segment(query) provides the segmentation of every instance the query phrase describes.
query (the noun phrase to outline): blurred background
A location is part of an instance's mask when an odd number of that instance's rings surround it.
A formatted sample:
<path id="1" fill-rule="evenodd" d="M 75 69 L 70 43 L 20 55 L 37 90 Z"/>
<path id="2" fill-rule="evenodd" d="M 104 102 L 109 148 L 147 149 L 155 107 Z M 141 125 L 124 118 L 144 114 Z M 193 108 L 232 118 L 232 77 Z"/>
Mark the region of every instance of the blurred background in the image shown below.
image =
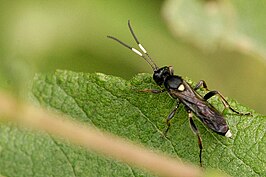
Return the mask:
<path id="1" fill-rule="evenodd" d="M 15 1 L 1 1 L 0 13 L 0 87 L 26 97 L 30 87 L 30 82 L 36 72 L 46 73 L 53 72 L 57 69 L 70 70 L 78 72 L 99 72 L 114 75 L 128 80 L 138 73 L 146 72 L 152 73 L 151 68 L 139 57 L 106 37 L 108 35 L 112 35 L 131 45 L 136 46 L 127 26 L 129 18 L 136 34 L 157 64 L 158 66 L 173 65 L 176 74 L 190 78 L 196 82 L 202 79 L 206 81 L 210 89 L 220 91 L 226 96 L 237 100 L 241 103 L 256 110 L 257 112 L 265 114 L 266 86 L 266 23 L 265 19 L 266 13 L 266 3 L 260 0 L 246 1 L 200 0 L 139 0 L 131 1 L 115 0 L 103 1 L 83 0 L 49 1 L 29 0 Z"/>

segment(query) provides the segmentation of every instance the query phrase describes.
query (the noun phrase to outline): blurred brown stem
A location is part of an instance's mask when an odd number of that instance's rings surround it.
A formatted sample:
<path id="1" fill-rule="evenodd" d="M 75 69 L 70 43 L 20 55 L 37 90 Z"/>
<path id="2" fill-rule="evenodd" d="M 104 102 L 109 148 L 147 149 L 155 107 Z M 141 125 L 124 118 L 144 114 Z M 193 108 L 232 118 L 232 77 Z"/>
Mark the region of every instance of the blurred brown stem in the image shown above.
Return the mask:
<path id="1" fill-rule="evenodd" d="M 152 152 L 138 145 L 128 142 L 123 139 L 107 133 L 102 132 L 92 127 L 79 124 L 81 123 L 74 122 L 66 118 L 30 105 L 20 103 L 15 99 L 0 91 L 0 115 L 9 119 L 20 123 L 24 126 L 43 131 L 68 140 L 73 143 L 80 145 L 88 149 L 104 155 L 109 156 L 115 159 L 135 166 L 146 170 L 160 176 L 191 177 L 198 177 L 203 175 L 202 170 L 189 164 L 185 164 L 177 160 L 164 155 Z"/>

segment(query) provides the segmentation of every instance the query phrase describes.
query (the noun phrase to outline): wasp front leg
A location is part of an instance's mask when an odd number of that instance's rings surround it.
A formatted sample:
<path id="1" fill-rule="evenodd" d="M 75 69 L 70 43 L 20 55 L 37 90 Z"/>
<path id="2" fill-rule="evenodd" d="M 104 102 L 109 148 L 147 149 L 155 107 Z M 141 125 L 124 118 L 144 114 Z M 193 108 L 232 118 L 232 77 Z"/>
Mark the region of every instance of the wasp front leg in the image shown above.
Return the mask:
<path id="1" fill-rule="evenodd" d="M 139 90 L 139 92 L 144 92 L 156 94 L 162 93 L 166 91 L 165 89 L 160 90 L 154 89 L 146 89 L 142 90 Z"/>
<path id="2" fill-rule="evenodd" d="M 188 113 L 190 126 L 194 134 L 197 135 L 198 140 L 198 144 L 200 151 L 199 155 L 200 161 L 200 165 L 202 168 L 202 148 L 203 150 L 202 140 L 199 132 L 192 118 L 193 117 L 193 113 L 189 110 L 187 110 Z"/>

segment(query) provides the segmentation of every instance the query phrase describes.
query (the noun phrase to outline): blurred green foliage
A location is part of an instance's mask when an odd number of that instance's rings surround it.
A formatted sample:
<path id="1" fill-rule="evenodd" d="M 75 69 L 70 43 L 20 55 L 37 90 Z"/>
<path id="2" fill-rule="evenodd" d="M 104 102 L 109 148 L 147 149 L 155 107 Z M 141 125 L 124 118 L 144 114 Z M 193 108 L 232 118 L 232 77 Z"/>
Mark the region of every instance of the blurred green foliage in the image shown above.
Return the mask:
<path id="1" fill-rule="evenodd" d="M 266 56 L 265 52 L 266 40 L 265 3 L 259 0 L 251 1 L 230 1 L 216 0 L 210 1 L 196 0 L 140 1 L 142 0 L 130 1 L 115 0 L 107 1 L 97 1 L 85 0 L 75 1 L 71 0 L 65 1 L 40 1 L 36 0 L 16 1 L 1 1 L 0 16 L 0 87 L 15 91 L 23 96 L 28 92 L 28 81 L 32 80 L 34 72 L 52 72 L 57 69 L 87 72 L 100 72 L 122 77 L 128 79 L 141 72 L 151 72 L 149 66 L 136 55 L 105 37 L 112 34 L 127 43 L 135 45 L 127 27 L 127 20 L 130 19 L 138 37 L 158 65 L 173 65 L 177 74 L 190 77 L 196 82 L 202 78 L 207 82 L 210 89 L 220 90 L 224 95 L 236 99 L 242 103 L 262 113 L 266 113 L 264 108 L 266 96 L 265 91 L 266 83 L 265 70 Z M 205 11 L 216 15 L 206 19 Z M 224 29 L 228 30 L 229 36 L 223 33 Z M 209 40 L 208 35 L 212 36 L 216 40 Z M 180 24 L 186 27 L 181 29 Z M 227 20 L 231 20 L 229 24 Z"/>

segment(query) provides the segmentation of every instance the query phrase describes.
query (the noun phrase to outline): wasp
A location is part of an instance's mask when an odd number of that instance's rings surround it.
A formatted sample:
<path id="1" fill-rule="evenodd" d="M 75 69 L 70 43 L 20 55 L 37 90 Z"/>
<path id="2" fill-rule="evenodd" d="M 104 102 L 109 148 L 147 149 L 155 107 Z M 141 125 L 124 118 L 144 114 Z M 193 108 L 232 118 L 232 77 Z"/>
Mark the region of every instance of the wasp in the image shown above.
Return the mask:
<path id="1" fill-rule="evenodd" d="M 232 137 L 232 134 L 227 123 L 223 114 L 216 109 L 213 105 L 208 102 L 208 99 L 216 95 L 220 97 L 225 109 L 229 109 L 233 112 L 239 115 L 250 115 L 250 113 L 242 113 L 232 108 L 226 100 L 224 96 L 218 91 L 210 91 L 207 87 L 206 81 L 202 80 L 197 83 L 195 87 L 193 87 L 189 84 L 180 76 L 174 75 L 174 71 L 172 66 L 166 66 L 159 68 L 154 62 L 146 50 L 139 41 L 136 36 L 130 23 L 130 20 L 128 20 L 128 26 L 131 33 L 140 50 L 140 51 L 132 47 L 118 39 L 112 36 L 107 36 L 107 37 L 116 41 L 132 51 L 141 57 L 150 65 L 153 70 L 153 79 L 155 82 L 161 89 L 145 89 L 140 92 L 147 92 L 155 94 L 166 92 L 174 99 L 176 100 L 176 105 L 172 111 L 171 111 L 166 120 L 167 127 L 164 133 L 165 137 L 170 127 L 170 121 L 174 116 L 179 108 L 180 104 L 183 104 L 188 114 L 189 123 L 193 133 L 197 136 L 199 149 L 199 154 L 200 166 L 202 166 L 202 152 L 203 148 L 202 141 L 199 131 L 194 122 L 193 118 L 193 114 L 208 128 L 214 132 L 225 137 L 230 138 Z M 201 88 L 202 88 L 209 92 L 203 96 L 196 92 L 196 91 Z"/>

